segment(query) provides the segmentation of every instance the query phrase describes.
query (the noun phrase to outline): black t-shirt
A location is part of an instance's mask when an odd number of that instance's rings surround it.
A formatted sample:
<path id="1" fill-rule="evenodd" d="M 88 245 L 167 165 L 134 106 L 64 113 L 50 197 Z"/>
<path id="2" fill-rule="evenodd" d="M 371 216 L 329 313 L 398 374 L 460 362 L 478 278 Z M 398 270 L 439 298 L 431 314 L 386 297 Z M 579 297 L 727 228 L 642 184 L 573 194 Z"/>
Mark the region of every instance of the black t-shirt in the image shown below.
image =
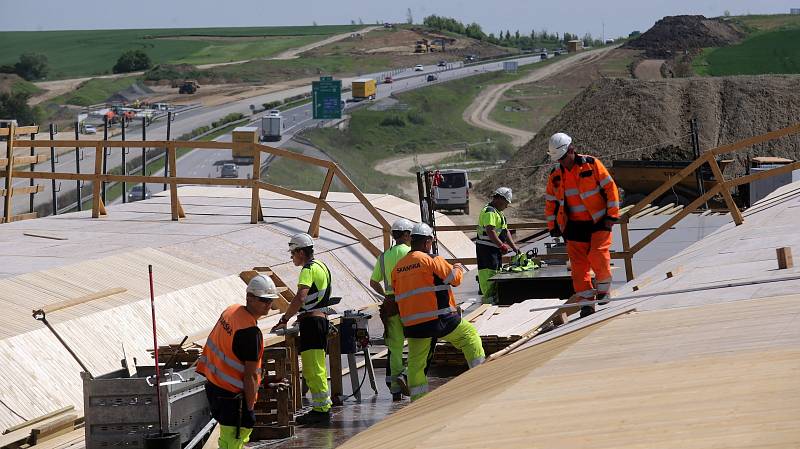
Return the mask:
<path id="1" fill-rule="evenodd" d="M 243 362 L 252 361 L 258 361 L 259 352 L 261 347 L 263 347 L 263 336 L 261 331 L 258 327 L 254 326 L 252 327 L 238 330 L 234 335 L 233 342 L 233 351 L 236 357 Z"/>

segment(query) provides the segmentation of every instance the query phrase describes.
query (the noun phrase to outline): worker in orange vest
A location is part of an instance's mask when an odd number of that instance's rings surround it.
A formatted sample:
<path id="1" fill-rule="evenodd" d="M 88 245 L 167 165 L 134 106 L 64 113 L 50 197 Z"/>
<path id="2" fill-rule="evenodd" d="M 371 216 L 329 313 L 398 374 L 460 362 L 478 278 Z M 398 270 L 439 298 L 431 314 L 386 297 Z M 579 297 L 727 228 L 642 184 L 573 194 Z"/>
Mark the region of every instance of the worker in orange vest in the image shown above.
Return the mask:
<path id="1" fill-rule="evenodd" d="M 620 198 L 615 182 L 605 167 L 598 158 L 576 153 L 571 137 L 564 133 L 556 133 L 549 140 L 548 153 L 552 161 L 559 163 L 549 174 L 545 197 L 545 214 L 550 234 L 554 237 L 563 236 L 567 244 L 567 251 L 571 265 L 573 285 L 578 299 L 585 301 L 596 300 L 601 301 L 609 299 L 612 278 L 610 267 L 610 249 L 612 242 L 611 228 L 619 220 Z M 594 313 L 594 306 L 583 306 L 580 310 L 581 318 Z M 596 291 L 593 286 L 590 270 L 595 271 Z"/>
<path id="2" fill-rule="evenodd" d="M 246 305 L 234 304 L 224 310 L 207 339 L 201 356 L 198 361 L 196 372 L 208 378 L 205 389 L 213 418 L 220 424 L 220 434 L 218 442 L 220 449 L 241 449 L 248 442 L 255 423 L 254 407 L 257 400 L 259 386 L 261 382 L 261 367 L 264 348 L 262 331 L 257 327 L 257 320 L 268 313 L 274 299 L 278 297 L 277 288 L 271 279 L 259 275 L 251 279 L 246 290 Z"/>
<path id="3" fill-rule="evenodd" d="M 416 223 L 411 232 L 411 251 L 397 263 L 392 273 L 392 283 L 403 329 L 408 341 L 408 375 L 400 374 L 397 381 L 413 402 L 425 395 L 428 390 L 426 373 L 438 338 L 451 343 L 456 348 L 462 351 L 469 367 L 473 368 L 486 361 L 481 339 L 473 325 L 462 319 L 457 310 L 452 288 L 460 285 L 466 267 L 458 263 L 452 266 L 440 256 L 432 256 L 433 230 L 426 223 Z"/>

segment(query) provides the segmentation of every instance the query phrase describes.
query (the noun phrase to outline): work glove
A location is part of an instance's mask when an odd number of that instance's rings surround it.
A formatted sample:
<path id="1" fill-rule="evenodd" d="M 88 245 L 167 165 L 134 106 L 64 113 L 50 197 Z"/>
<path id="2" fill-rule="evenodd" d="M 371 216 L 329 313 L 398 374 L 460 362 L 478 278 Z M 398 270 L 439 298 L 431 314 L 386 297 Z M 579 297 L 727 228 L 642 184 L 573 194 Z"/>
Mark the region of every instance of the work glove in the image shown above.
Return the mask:
<path id="1" fill-rule="evenodd" d="M 560 237 L 562 236 L 562 232 L 561 231 L 558 227 L 554 227 L 554 228 L 550 230 L 550 236 L 554 238 Z"/>
<path id="2" fill-rule="evenodd" d="M 509 252 L 511 248 L 510 247 L 510 246 L 504 243 L 500 245 L 500 250 L 502 254 L 505 254 Z"/>

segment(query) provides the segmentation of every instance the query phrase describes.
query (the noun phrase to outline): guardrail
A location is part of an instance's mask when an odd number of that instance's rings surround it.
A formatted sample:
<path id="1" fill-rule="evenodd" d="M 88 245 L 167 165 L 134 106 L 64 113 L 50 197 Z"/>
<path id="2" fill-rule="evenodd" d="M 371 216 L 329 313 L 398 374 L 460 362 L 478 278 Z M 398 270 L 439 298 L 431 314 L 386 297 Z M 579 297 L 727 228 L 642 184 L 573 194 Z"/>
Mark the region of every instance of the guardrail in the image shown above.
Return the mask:
<path id="1" fill-rule="evenodd" d="M 178 195 L 177 185 L 226 185 L 251 188 L 251 224 L 259 223 L 263 218 L 259 196 L 262 189 L 311 203 L 316 206 L 308 231 L 313 237 L 318 237 L 322 210 L 326 211 L 343 226 L 373 255 L 377 256 L 382 252 L 348 220 L 326 201 L 334 176 L 352 193 L 382 227 L 384 248 L 390 248 L 390 225 L 365 196 L 336 163 L 256 143 L 226 142 L 169 141 L 128 140 L 124 141 L 99 140 L 90 142 L 96 148 L 93 173 L 69 173 L 30 171 L 14 171 L 13 166 L 27 156 L 13 156 L 16 135 L 38 133 L 38 127 L 15 127 L 0 129 L 0 136 L 7 136 L 6 159 L 0 159 L 0 173 L 5 179 L 4 215 L 1 221 L 5 223 L 25 219 L 36 218 L 36 214 L 12 215 L 12 199 L 16 189 L 12 188 L 14 178 L 30 179 L 87 181 L 92 182 L 92 218 L 108 215 L 100 193 L 103 182 L 157 183 L 169 185 L 170 194 L 171 218 L 176 222 L 186 217 Z M 291 159 L 326 169 L 326 174 L 319 197 L 313 196 L 262 181 L 257 176 L 250 179 L 215 179 L 177 176 L 176 153 L 178 148 L 190 148 L 206 150 L 226 149 L 252 152 L 254 157 L 254 170 L 260 170 L 263 154 Z M 163 176 L 128 175 L 103 174 L 103 163 L 105 156 L 104 148 L 128 148 L 165 148 L 169 164 L 169 171 Z M 48 147 L 64 147 L 87 146 L 88 141 L 66 140 L 29 141 L 25 139 L 23 148 Z"/>

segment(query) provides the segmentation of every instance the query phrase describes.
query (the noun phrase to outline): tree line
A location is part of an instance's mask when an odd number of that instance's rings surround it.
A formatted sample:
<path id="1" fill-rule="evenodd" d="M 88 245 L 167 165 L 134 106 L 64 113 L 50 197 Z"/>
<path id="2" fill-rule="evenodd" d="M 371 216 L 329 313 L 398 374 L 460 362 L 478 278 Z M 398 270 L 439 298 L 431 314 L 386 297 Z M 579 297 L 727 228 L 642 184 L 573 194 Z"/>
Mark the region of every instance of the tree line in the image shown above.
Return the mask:
<path id="1" fill-rule="evenodd" d="M 595 38 L 588 32 L 581 37 L 576 34 L 568 32 L 561 33 L 557 32 L 550 32 L 546 29 L 538 30 L 533 29 L 528 33 L 524 34 L 517 30 L 513 33 L 509 30 L 501 30 L 497 35 L 493 33 L 485 34 L 480 25 L 474 22 L 467 25 L 453 18 L 431 15 L 423 18 L 423 25 L 430 28 L 441 31 L 446 31 L 498 45 L 523 49 L 529 49 L 542 46 L 546 44 L 553 45 L 564 44 L 571 40 L 582 40 L 585 46 L 600 46 L 604 44 L 601 39 Z"/>

